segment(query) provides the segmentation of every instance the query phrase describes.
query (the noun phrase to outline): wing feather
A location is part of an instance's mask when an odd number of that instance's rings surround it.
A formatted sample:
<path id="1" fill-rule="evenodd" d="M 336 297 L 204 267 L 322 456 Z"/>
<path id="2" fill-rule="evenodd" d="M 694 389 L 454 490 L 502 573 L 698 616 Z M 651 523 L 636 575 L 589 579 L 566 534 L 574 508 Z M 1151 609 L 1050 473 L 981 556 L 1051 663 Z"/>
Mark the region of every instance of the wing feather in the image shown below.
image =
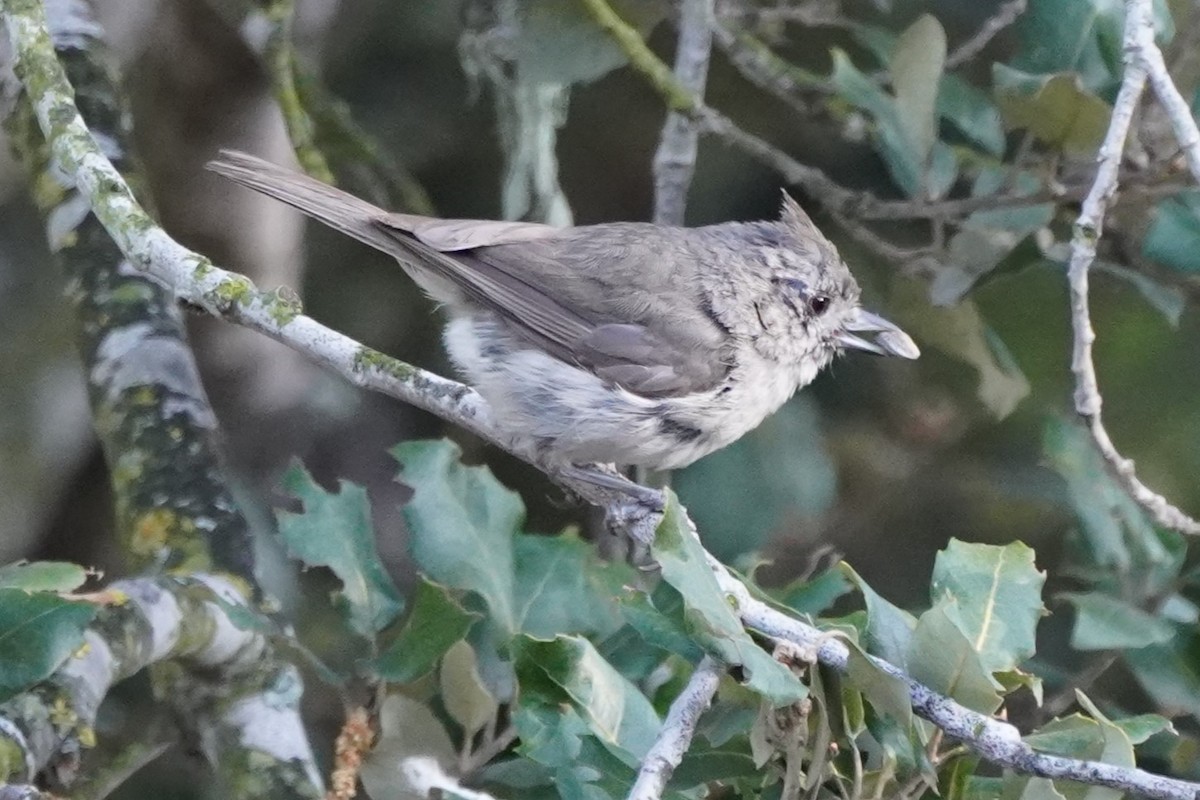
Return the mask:
<path id="1" fill-rule="evenodd" d="M 644 258 L 657 255 L 636 245 L 662 229 L 632 223 L 589 227 L 586 231 L 531 224 L 455 220 L 426 225 L 424 219 L 391 215 L 377 222 L 399 240 L 417 241 L 438 254 L 433 267 L 470 301 L 503 317 L 512 329 L 566 363 L 588 368 L 604 380 L 647 397 L 677 396 L 712 389 L 728 372 L 720 350 L 726 339 L 715 322 L 700 311 L 688 317 L 686 308 L 700 305 L 687 295 L 688 280 L 657 281 Z"/>

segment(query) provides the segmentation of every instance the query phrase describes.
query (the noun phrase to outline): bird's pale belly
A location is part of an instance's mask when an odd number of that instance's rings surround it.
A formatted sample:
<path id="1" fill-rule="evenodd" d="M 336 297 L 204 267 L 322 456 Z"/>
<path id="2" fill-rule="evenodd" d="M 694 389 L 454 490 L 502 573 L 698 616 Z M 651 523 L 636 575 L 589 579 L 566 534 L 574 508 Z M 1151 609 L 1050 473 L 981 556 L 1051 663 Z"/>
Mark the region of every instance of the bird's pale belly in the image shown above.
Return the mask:
<path id="1" fill-rule="evenodd" d="M 491 405 L 498 426 L 511 435 L 534 440 L 548 456 L 567 463 L 600 462 L 668 469 L 684 466 L 740 438 L 778 408 L 801 386 L 816 376 L 817 364 L 808 369 L 782 365 L 753 357 L 739 364 L 722 385 L 710 391 L 671 398 L 646 398 L 607 383 L 590 372 L 569 365 L 514 338 L 490 315 L 459 316 L 446 327 L 445 340 L 449 353 L 473 385 Z"/>

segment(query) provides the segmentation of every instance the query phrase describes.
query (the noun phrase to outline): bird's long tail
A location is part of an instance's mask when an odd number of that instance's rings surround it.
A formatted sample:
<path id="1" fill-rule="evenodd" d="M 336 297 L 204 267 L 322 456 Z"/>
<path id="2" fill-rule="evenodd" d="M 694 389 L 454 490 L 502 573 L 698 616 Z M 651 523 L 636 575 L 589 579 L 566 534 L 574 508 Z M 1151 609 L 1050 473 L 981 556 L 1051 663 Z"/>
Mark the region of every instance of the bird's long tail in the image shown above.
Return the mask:
<path id="1" fill-rule="evenodd" d="M 207 168 L 235 182 L 280 200 L 340 231 L 380 250 L 397 256 L 398 240 L 380 228 L 375 221 L 386 216 L 387 212 L 348 193 L 303 174 L 238 151 L 222 150 L 219 159 L 208 162 Z"/>

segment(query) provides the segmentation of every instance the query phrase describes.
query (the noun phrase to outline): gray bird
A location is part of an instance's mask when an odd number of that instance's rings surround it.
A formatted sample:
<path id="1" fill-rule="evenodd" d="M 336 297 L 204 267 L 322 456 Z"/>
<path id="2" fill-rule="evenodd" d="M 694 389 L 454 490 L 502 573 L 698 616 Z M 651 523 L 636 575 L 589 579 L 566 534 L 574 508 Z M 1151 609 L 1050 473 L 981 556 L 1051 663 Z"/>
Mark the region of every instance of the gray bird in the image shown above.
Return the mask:
<path id="1" fill-rule="evenodd" d="M 321 182 L 242 153 L 226 151 L 209 168 L 241 184 L 285 202 L 328 225 L 396 258 L 421 288 L 450 312 L 444 340 L 452 359 L 492 407 L 497 424 L 511 435 L 534 440 L 542 454 L 563 465 L 594 461 L 666 469 L 680 468 L 742 437 L 808 383 L 844 348 L 916 359 L 920 350 L 897 326 L 859 307 L 859 289 L 842 258 L 795 201 L 785 195 L 780 220 L 681 228 L 629 222 L 560 228 L 535 223 L 440 219 L 388 212 Z"/>

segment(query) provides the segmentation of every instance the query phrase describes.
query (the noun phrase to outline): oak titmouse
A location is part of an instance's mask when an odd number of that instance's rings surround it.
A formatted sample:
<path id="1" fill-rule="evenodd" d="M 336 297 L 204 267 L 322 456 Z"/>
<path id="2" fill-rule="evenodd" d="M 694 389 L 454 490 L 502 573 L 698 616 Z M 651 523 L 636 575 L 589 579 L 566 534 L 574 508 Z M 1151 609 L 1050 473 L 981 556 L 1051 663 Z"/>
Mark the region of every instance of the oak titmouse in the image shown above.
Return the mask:
<path id="1" fill-rule="evenodd" d="M 232 180 L 276 198 L 342 232 L 397 258 L 418 285 L 450 312 L 444 340 L 452 358 L 494 410 L 496 423 L 511 435 L 534 440 L 543 453 L 561 464 L 598 461 L 663 469 L 679 468 L 742 437 L 810 381 L 844 348 L 916 359 L 919 349 L 898 327 L 859 307 L 859 288 L 842 259 L 795 201 L 785 195 L 779 221 L 730 223 L 688 229 L 641 223 L 616 223 L 560 228 L 535 223 L 440 219 L 387 212 L 333 187 L 245 154 L 226 151 L 208 167 Z"/>

